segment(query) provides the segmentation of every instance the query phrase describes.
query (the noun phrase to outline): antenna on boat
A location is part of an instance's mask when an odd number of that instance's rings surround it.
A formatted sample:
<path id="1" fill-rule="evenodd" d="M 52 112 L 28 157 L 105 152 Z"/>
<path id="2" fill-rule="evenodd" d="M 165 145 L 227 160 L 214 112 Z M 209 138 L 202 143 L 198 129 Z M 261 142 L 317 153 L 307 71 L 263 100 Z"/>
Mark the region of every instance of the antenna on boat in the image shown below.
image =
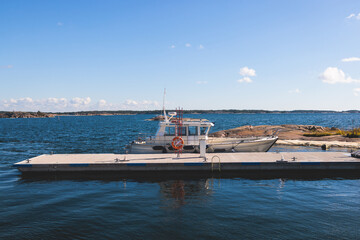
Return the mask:
<path id="1" fill-rule="evenodd" d="M 163 103 L 163 110 L 164 116 L 165 120 L 164 118 L 165 122 L 168 122 L 167 113 L 166 115 L 165 106 L 165 100 L 166 92 L 166 88 L 164 88 Z"/>

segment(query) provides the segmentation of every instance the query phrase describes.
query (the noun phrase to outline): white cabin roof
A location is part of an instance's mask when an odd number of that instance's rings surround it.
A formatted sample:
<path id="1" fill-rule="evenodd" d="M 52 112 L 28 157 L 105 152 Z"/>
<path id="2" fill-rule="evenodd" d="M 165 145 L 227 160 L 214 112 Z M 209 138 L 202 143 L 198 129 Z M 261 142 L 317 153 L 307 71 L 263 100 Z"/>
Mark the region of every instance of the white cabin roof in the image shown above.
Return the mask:
<path id="1" fill-rule="evenodd" d="M 183 119 L 182 125 L 191 126 L 204 126 L 208 127 L 209 126 L 214 126 L 214 124 L 208 120 L 204 119 Z M 164 121 L 159 123 L 161 124 L 159 125 L 168 125 L 170 126 L 175 125 L 175 122 L 169 121 Z"/>

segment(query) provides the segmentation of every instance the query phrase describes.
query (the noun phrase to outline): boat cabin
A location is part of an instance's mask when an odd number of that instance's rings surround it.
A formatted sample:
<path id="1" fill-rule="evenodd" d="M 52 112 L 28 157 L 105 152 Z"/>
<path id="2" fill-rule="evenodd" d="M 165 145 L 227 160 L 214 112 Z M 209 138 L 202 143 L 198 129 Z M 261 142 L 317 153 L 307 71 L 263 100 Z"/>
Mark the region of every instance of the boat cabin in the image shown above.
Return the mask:
<path id="1" fill-rule="evenodd" d="M 182 126 L 177 128 L 175 123 L 168 121 L 160 122 L 159 127 L 157 131 L 155 136 L 151 139 L 158 143 L 167 143 L 171 142 L 173 138 L 177 135 L 182 137 L 185 145 L 199 145 L 199 139 L 204 137 L 207 138 L 210 128 L 215 125 L 208 120 L 202 119 L 192 119 L 187 121 L 183 121 Z M 177 130 L 182 132 L 176 133 Z"/>

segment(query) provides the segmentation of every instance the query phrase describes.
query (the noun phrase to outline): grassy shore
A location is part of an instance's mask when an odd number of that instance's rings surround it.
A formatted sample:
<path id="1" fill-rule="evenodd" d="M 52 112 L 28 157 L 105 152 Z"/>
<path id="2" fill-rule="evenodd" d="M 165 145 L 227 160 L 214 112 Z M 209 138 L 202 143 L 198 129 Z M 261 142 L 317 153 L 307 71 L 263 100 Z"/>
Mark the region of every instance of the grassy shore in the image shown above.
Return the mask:
<path id="1" fill-rule="evenodd" d="M 360 136 L 360 128 L 354 128 L 350 130 L 343 130 L 339 129 L 327 131 L 316 131 L 302 134 L 305 136 L 308 137 L 321 137 L 326 136 L 339 135 L 350 138 L 359 138 Z"/>

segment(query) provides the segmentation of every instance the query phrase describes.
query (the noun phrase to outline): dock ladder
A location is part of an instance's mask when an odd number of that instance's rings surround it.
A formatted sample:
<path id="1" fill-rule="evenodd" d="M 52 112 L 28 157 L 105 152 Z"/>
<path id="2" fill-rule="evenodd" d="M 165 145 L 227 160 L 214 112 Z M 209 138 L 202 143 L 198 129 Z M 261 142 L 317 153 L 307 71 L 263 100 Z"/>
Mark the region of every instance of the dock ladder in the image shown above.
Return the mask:
<path id="1" fill-rule="evenodd" d="M 218 170 L 220 173 L 221 169 L 221 164 L 220 157 L 216 155 L 214 155 L 211 159 L 211 167 L 212 173 L 214 171 L 214 167 L 215 163 L 214 165 L 214 159 L 217 158 L 218 160 Z"/>

